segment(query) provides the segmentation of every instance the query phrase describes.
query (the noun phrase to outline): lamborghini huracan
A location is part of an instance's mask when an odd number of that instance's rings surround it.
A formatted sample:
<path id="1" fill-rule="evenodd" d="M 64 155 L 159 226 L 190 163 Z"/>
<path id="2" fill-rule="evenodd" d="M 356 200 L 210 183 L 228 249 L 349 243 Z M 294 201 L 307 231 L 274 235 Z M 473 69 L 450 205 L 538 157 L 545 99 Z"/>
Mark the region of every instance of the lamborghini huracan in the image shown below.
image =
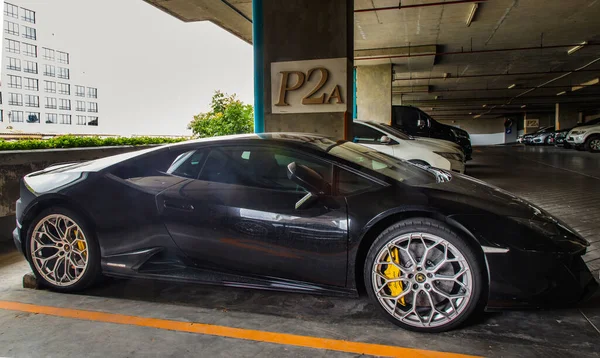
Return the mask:
<path id="1" fill-rule="evenodd" d="M 403 161 L 354 143 L 305 134 L 279 133 L 242 135 L 204 139 L 150 148 L 91 161 L 54 165 L 23 177 L 17 207 L 17 227 L 13 234 L 16 247 L 25 255 L 39 282 L 50 289 L 63 292 L 82 290 L 97 282 L 98 276 L 145 278 L 318 294 L 354 296 L 366 291 L 375 306 L 396 325 L 416 331 L 439 332 L 458 327 L 480 306 L 489 310 L 575 303 L 593 294 L 598 285 L 581 258 L 589 244 L 579 234 L 543 210 L 507 192 L 470 177 L 453 172 Z"/>

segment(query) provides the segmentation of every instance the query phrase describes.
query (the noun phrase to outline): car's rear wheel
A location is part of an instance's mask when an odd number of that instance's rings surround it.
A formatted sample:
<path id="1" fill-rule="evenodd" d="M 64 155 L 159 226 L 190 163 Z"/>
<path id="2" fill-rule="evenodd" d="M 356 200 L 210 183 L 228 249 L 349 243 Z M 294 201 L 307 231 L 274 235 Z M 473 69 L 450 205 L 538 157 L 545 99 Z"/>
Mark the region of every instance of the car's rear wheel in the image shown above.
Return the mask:
<path id="1" fill-rule="evenodd" d="M 483 285 L 482 266 L 474 250 L 461 238 L 443 223 L 427 218 L 415 218 L 402 221 L 390 227 L 380 234 L 371 247 L 367 256 L 364 271 L 364 278 L 368 294 L 373 302 L 383 311 L 387 318 L 397 325 L 406 329 L 423 332 L 440 332 L 452 329 L 464 322 L 476 308 L 481 295 Z"/>
<path id="2" fill-rule="evenodd" d="M 69 292 L 81 290 L 95 282 L 100 273 L 100 256 L 98 244 L 92 232 L 81 217 L 72 211 L 62 208 L 51 208 L 40 213 L 34 220 L 28 230 L 26 242 L 26 254 L 34 273 L 41 284 L 56 291 Z"/>
<path id="3" fill-rule="evenodd" d="M 600 152 L 600 135 L 592 135 L 586 140 L 585 145 L 585 149 L 590 152 Z"/>

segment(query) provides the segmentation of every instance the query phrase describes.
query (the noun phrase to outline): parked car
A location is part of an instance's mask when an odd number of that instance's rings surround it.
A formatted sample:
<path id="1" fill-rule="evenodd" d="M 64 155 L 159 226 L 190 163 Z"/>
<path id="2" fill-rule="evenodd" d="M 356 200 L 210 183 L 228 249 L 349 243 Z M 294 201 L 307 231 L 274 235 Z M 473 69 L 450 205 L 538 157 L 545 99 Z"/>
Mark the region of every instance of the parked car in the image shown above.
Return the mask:
<path id="1" fill-rule="evenodd" d="M 457 143 L 462 147 L 467 161 L 472 159 L 472 148 L 469 133 L 459 128 L 439 123 L 424 112 L 418 108 L 410 106 L 392 106 L 392 126 L 414 137 L 428 137 L 440 139 Z"/>
<path id="2" fill-rule="evenodd" d="M 563 147 L 567 149 L 571 148 L 571 146 L 566 140 L 568 134 L 571 130 L 579 127 L 600 124 L 600 118 L 599 118 L 592 120 L 585 123 L 579 124 L 574 127 L 557 131 L 555 137 L 555 145 L 559 146 L 562 145 Z"/>
<path id="3" fill-rule="evenodd" d="M 441 140 L 430 141 L 422 141 L 406 134 L 388 125 L 374 122 L 353 121 L 354 142 L 358 143 L 400 159 L 407 160 L 416 164 L 435 167 L 461 173 L 465 172 L 464 154 L 460 146 L 456 144 Z"/>
<path id="4" fill-rule="evenodd" d="M 537 145 L 551 145 L 550 140 L 551 134 L 555 132 L 555 128 L 556 127 L 552 126 L 551 127 L 547 127 L 541 130 L 536 132 L 536 134 L 532 137 L 531 142 L 532 144 Z"/>
<path id="5" fill-rule="evenodd" d="M 532 144 L 533 142 L 533 138 L 539 134 L 544 132 L 547 129 L 551 127 L 540 127 L 536 132 L 523 135 L 521 138 L 521 143 L 528 145 Z"/>
<path id="6" fill-rule="evenodd" d="M 556 146 L 562 146 L 567 149 L 571 148 L 570 144 L 566 141 L 566 139 L 568 132 L 573 128 L 566 128 L 568 129 L 563 129 L 556 131 L 553 133 L 551 142 Z"/>
<path id="7" fill-rule="evenodd" d="M 579 126 L 574 128 L 567 134 L 567 142 L 578 150 L 586 150 L 592 152 L 600 152 L 600 124 L 594 124 L 590 125 Z"/>
<path id="8" fill-rule="evenodd" d="M 20 197 L 16 204 L 17 227 L 12 234 L 17 248 L 24 253 L 40 285 L 62 293 L 83 290 L 96 282 L 100 275 L 140 278 L 317 294 L 331 294 L 356 297 L 364 289 L 375 306 L 396 325 L 416 331 L 439 332 L 458 327 L 481 305 L 489 310 L 541 305 L 574 304 L 594 293 L 598 285 L 581 257 L 590 243 L 547 212 L 507 192 L 470 177 L 432 167 L 421 167 L 349 141 L 333 141 L 321 136 L 287 133 L 267 133 L 209 138 L 161 146 L 85 162 L 57 165 L 27 175 L 20 181 Z"/>

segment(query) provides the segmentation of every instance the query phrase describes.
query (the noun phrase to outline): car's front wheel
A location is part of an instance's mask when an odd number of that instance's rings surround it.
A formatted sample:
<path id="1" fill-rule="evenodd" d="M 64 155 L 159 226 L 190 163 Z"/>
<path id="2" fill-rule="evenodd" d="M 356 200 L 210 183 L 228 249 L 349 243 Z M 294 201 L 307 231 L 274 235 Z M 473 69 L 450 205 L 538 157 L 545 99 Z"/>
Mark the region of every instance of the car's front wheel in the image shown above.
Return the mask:
<path id="1" fill-rule="evenodd" d="M 590 152 L 600 152 L 600 135 L 591 135 L 586 141 L 584 145 L 585 149 Z"/>
<path id="2" fill-rule="evenodd" d="M 477 307 L 483 287 L 483 268 L 474 250 L 460 237 L 446 225 L 438 221 L 427 218 L 415 218 L 399 222 L 382 232 L 374 242 L 368 252 L 364 269 L 364 275 L 367 291 L 371 299 L 394 324 L 410 330 L 424 332 L 440 332 L 452 329 L 464 322 Z"/>
<path id="3" fill-rule="evenodd" d="M 100 254 L 98 244 L 92 232 L 87 226 L 85 220 L 75 213 L 64 208 L 51 208 L 44 211 L 37 216 L 29 227 L 26 240 L 26 254 L 34 273 L 41 284 L 53 290 L 64 292 L 71 292 L 83 289 L 95 282 L 100 273 Z"/>

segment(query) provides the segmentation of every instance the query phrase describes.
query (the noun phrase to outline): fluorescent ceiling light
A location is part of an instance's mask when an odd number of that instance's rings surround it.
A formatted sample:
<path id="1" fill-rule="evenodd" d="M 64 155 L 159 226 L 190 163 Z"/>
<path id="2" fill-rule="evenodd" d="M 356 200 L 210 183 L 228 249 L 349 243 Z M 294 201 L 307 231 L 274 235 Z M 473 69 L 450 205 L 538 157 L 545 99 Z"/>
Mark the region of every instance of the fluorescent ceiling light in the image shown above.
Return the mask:
<path id="1" fill-rule="evenodd" d="M 435 99 L 437 100 L 442 98 L 443 97 L 438 95 L 434 97 L 436 98 Z"/>
<path id="2" fill-rule="evenodd" d="M 485 104 L 483 104 L 482 107 L 484 108 L 488 105 Z"/>
<path id="3" fill-rule="evenodd" d="M 472 115 L 473 113 L 474 112 L 469 112 L 469 115 Z"/>
<path id="4" fill-rule="evenodd" d="M 525 108 L 526 106 L 527 105 L 522 105 L 521 108 Z"/>
<path id="5" fill-rule="evenodd" d="M 474 17 L 479 5 L 478 3 L 474 3 L 469 13 L 466 23 L 467 27 L 469 27 Z"/>
<path id="6" fill-rule="evenodd" d="M 516 84 L 511 84 L 512 85 L 508 86 L 508 89 L 512 89 L 512 88 L 516 87 Z"/>
<path id="7" fill-rule="evenodd" d="M 596 78 L 591 80 L 580 84 L 581 85 L 573 86 L 571 90 L 572 91 L 576 91 L 583 88 L 587 86 L 591 86 L 600 83 L 600 78 Z"/>
<path id="8" fill-rule="evenodd" d="M 572 48 L 567 51 L 568 55 L 570 55 L 584 47 L 584 46 L 588 44 L 587 40 L 578 45 Z"/>
<path id="9" fill-rule="evenodd" d="M 566 91 L 562 91 L 562 92 L 557 93 L 557 96 L 560 96 L 566 94 Z"/>
<path id="10" fill-rule="evenodd" d="M 476 115 L 472 118 L 476 119 L 481 117 L 481 114 L 477 114 L 479 115 Z"/>

